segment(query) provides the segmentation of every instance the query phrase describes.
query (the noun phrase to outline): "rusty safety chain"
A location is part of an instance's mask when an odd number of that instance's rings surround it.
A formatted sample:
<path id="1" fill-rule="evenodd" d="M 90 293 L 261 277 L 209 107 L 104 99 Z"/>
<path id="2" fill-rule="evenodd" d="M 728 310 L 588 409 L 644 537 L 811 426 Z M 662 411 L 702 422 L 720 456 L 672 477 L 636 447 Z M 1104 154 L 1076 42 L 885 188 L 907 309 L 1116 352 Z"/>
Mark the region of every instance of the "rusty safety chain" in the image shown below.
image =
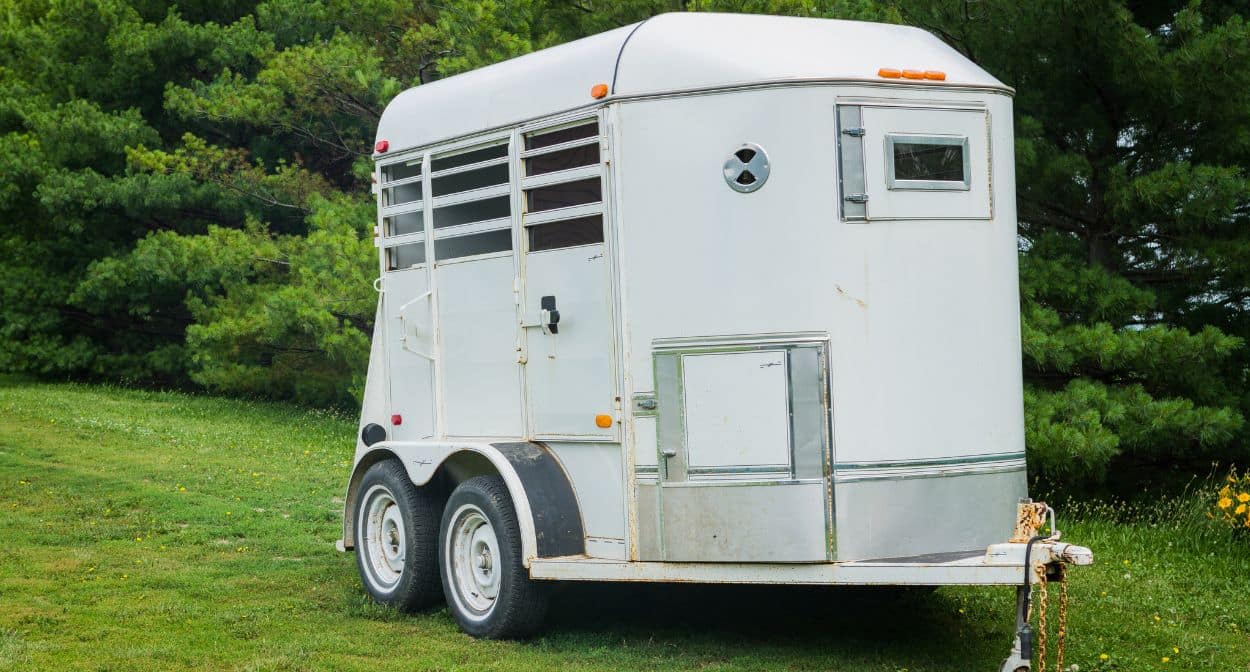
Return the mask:
<path id="1" fill-rule="evenodd" d="M 1038 672 L 1045 672 L 1048 643 L 1048 586 L 1049 582 L 1045 565 L 1037 565 L 1036 570 L 1038 578 L 1037 588 L 1040 589 L 1038 603 L 1038 625 L 1037 629 L 1038 645 L 1036 658 L 1038 663 L 1037 668 Z M 1069 601 L 1067 574 L 1063 565 L 1057 564 L 1060 587 L 1059 622 L 1057 635 L 1056 672 L 1063 672 L 1063 664 L 1066 650 L 1067 620 Z M 1026 614 L 1026 619 L 1031 618 L 1031 614 Z M 1030 613 L 1033 608 L 1030 603 Z"/>

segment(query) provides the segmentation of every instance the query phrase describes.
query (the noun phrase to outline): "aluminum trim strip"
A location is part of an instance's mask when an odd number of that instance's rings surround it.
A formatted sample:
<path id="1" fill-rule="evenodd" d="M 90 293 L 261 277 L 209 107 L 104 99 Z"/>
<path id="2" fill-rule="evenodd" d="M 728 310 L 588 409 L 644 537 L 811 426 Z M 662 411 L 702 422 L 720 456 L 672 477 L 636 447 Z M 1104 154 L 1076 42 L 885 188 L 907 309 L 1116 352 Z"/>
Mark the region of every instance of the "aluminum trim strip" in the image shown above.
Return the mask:
<path id="1" fill-rule="evenodd" d="M 964 465 L 955 465 L 932 468 L 912 469 L 901 469 L 863 470 L 847 474 L 835 473 L 834 480 L 839 484 L 867 481 L 896 480 L 907 480 L 931 478 L 949 478 L 976 475 L 1025 471 L 1026 465 L 1024 459 L 1010 461 Z"/>
<path id="2" fill-rule="evenodd" d="M 957 464 L 968 464 L 977 462 L 1000 461 L 1020 459 L 1025 459 L 1025 452 L 954 456 L 939 458 L 915 460 L 869 462 L 838 462 L 833 466 L 838 470 L 865 469 L 873 469 L 897 467 L 931 466 Z"/>
<path id="3" fill-rule="evenodd" d="M 501 184 L 434 197 L 431 202 L 431 210 L 446 206 L 510 195 L 511 186 L 507 182 Z"/>
<path id="4" fill-rule="evenodd" d="M 519 158 L 525 159 L 575 148 L 598 143 L 602 141 L 602 136 L 598 134 L 588 137 L 557 144 L 529 150 L 525 150 L 519 153 Z M 590 125 L 589 124 L 571 124 L 565 127 L 558 127 L 553 130 L 561 130 L 564 128 L 574 128 L 583 125 Z"/>
<path id="5" fill-rule="evenodd" d="M 529 227 L 547 223 L 601 214 L 605 212 L 603 201 L 587 204 L 542 211 L 534 213 L 523 213 L 523 227 Z"/>
<path id="6" fill-rule="evenodd" d="M 434 233 L 434 239 L 438 240 L 509 228 L 511 227 L 511 217 L 486 220 L 436 229 Z"/>
<path id="7" fill-rule="evenodd" d="M 600 177 L 601 173 L 601 163 L 596 163 L 559 171 L 549 172 L 523 178 L 522 183 L 522 189 L 528 190 L 575 181 Z"/>
<path id="8" fill-rule="evenodd" d="M 509 162 L 509 157 L 505 154 L 504 156 L 464 165 L 445 169 L 431 173 L 431 178 L 436 179 L 442 177 L 471 171 L 483 168 L 504 164 Z M 435 157 L 435 160 L 447 158 L 447 155 L 441 154 Z M 390 187 L 393 183 L 386 183 L 383 187 Z M 481 149 L 486 149 L 490 147 L 484 147 Z M 500 145 L 492 145 L 491 147 Z"/>

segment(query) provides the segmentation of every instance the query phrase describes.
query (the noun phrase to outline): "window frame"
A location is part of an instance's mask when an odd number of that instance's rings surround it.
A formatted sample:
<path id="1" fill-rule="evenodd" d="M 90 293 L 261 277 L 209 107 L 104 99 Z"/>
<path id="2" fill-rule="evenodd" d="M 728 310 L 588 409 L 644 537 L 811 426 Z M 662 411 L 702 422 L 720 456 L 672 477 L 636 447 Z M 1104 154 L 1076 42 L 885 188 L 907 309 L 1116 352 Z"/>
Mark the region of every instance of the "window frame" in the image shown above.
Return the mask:
<path id="1" fill-rule="evenodd" d="M 971 191 L 971 161 L 969 137 L 961 135 L 948 135 L 893 133 L 886 133 L 884 137 L 885 169 L 884 173 L 887 189 L 895 191 Z M 896 178 L 896 169 L 894 148 L 896 144 L 911 144 L 959 147 L 961 152 L 962 180 L 913 180 Z"/>
<path id="2" fill-rule="evenodd" d="M 519 175 L 518 194 L 521 208 L 519 234 L 522 254 L 542 254 L 606 244 L 607 238 L 607 201 L 609 194 L 602 151 L 603 144 L 606 140 L 605 121 L 601 114 L 596 113 L 545 125 L 528 126 L 519 129 L 516 171 Z M 530 229 L 558 222 L 588 217 L 600 214 L 603 241 L 583 244 L 537 250 L 530 249 Z M 599 179 L 600 197 L 596 202 L 532 212 L 528 212 L 529 190 L 595 178 Z M 532 175 L 525 174 L 528 158 L 594 144 L 600 147 L 600 159 L 593 164 Z M 592 124 L 596 125 L 596 134 L 586 137 L 526 150 L 526 138 Z"/>
<path id="3" fill-rule="evenodd" d="M 428 165 L 432 167 L 437 160 L 499 146 L 505 147 L 502 156 L 430 172 L 430 188 L 425 202 L 429 210 L 427 223 L 430 236 L 428 241 L 427 262 L 433 268 L 449 264 L 514 255 L 516 246 L 515 223 L 517 215 L 513 193 L 516 176 L 511 164 L 515 153 L 513 132 L 500 132 L 455 141 L 445 146 L 427 148 Z M 507 229 L 512 240 L 510 249 L 444 258 L 439 258 L 436 249 L 438 241 Z M 436 209 L 461 205 L 506 197 L 509 215 L 439 227 L 435 226 Z M 508 166 L 508 179 L 501 183 L 437 196 L 433 196 L 433 181 L 441 177 L 469 172 L 498 165 Z"/>
<path id="4" fill-rule="evenodd" d="M 377 206 L 374 243 L 379 250 L 379 263 L 382 275 L 410 271 L 423 271 L 430 264 L 430 250 L 426 239 L 430 224 L 425 204 L 428 199 L 428 185 L 429 167 L 428 154 L 423 151 L 401 153 L 375 164 L 374 173 L 375 185 L 374 190 Z M 418 243 L 424 247 L 424 259 L 421 263 L 405 267 L 391 268 L 391 251 L 395 248 Z M 421 184 L 422 197 L 418 200 L 392 205 L 385 204 L 387 189 L 414 183 Z M 416 213 L 422 220 L 422 230 L 414 232 L 393 235 L 388 230 L 386 218 Z M 389 181 L 385 181 L 386 169 L 392 165 L 419 163 L 420 167 L 417 175 Z"/>
<path id="5" fill-rule="evenodd" d="M 383 272 L 392 273 L 417 269 L 423 269 L 428 263 L 429 252 L 423 235 L 411 234 L 394 239 L 381 248 Z M 411 245 L 420 245 L 423 253 L 421 262 L 404 267 L 391 267 L 391 252 L 401 247 L 405 247 Z"/>
<path id="6" fill-rule="evenodd" d="M 376 162 L 374 168 L 374 192 L 377 205 L 374 245 L 379 249 L 380 270 L 384 274 L 413 270 L 431 270 L 439 265 L 511 255 L 519 258 L 530 253 L 528 228 L 600 214 L 603 241 L 534 252 L 542 253 L 571 248 L 607 244 L 609 184 L 602 151 L 609 136 L 602 110 L 535 121 L 503 131 L 498 130 L 399 153 Z M 527 192 L 532 189 L 592 178 L 599 179 L 600 199 L 596 202 L 529 213 Z M 436 242 L 444 239 L 485 233 L 508 228 L 512 233 L 512 249 L 443 259 L 439 259 L 435 251 Z M 436 209 L 505 196 L 509 198 L 509 216 L 440 227 L 434 227 Z M 509 180 L 504 183 L 434 196 L 434 181 L 439 178 L 500 165 L 509 166 Z M 599 160 L 593 164 L 526 176 L 527 159 L 587 146 L 600 147 Z M 581 126 L 595 126 L 595 135 L 530 149 L 526 148 L 526 138 Z M 437 160 L 498 146 L 506 148 L 502 156 L 432 171 Z M 390 268 L 391 249 L 417 243 L 425 245 L 425 262 L 406 268 Z M 400 204 L 384 205 L 387 189 L 413 183 L 421 183 L 422 199 Z M 386 218 L 416 214 L 423 223 L 423 231 L 392 235 L 387 229 Z M 421 164 L 418 175 L 388 181 L 383 179 L 390 166 L 414 163 Z"/>

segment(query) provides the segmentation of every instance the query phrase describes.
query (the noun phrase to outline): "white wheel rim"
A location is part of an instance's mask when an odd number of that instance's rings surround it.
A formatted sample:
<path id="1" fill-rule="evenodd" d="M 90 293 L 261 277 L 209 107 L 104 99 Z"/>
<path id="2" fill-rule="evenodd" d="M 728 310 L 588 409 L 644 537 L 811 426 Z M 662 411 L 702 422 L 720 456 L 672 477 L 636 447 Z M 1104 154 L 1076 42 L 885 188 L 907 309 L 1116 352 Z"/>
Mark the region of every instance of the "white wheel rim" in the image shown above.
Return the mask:
<path id="1" fill-rule="evenodd" d="M 361 511 L 362 547 L 368 579 L 381 592 L 390 592 L 398 584 L 403 572 L 406 555 L 406 535 L 402 511 L 390 490 L 382 485 L 374 485 L 365 495 Z"/>
<path id="2" fill-rule="evenodd" d="M 494 607 L 500 591 L 501 571 L 498 538 L 489 520 L 481 509 L 473 505 L 464 505 L 453 515 L 447 544 L 446 553 L 453 596 L 469 618 L 480 620 L 486 617 Z"/>

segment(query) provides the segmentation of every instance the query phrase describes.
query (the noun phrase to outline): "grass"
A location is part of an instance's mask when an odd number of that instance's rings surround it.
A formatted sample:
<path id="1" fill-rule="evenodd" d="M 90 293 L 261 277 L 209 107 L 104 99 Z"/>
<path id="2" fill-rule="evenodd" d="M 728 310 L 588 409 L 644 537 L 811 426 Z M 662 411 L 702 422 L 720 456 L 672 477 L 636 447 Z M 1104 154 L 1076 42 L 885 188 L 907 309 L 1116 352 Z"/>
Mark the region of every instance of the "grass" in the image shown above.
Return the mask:
<path id="1" fill-rule="evenodd" d="M 354 419 L 282 405 L 77 385 L 50 385 L 0 378 L 0 670 L 165 669 L 649 670 L 995 670 L 1011 639 L 1013 591 L 1003 588 L 944 588 L 930 594 L 802 588 L 745 587 L 564 585 L 558 589 L 548 629 L 525 643 L 475 641 L 460 633 L 444 609 L 406 616 L 371 605 L 360 589 L 352 556 L 334 552 L 352 449 Z M 1094 547 L 1098 564 L 1073 572 L 1070 662 L 1082 670 L 1250 670 L 1250 542 L 1208 522 L 1195 497 L 1148 508 L 1081 504 L 1059 513 L 1068 539 Z"/>

